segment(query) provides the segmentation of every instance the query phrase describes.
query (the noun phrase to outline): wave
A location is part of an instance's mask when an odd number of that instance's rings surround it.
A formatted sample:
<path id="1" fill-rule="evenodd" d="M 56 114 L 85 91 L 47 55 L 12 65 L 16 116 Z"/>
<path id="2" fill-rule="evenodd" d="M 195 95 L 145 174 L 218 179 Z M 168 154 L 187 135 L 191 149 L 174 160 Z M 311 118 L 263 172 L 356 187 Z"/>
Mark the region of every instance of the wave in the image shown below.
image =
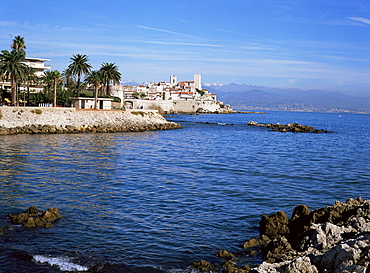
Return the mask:
<path id="1" fill-rule="evenodd" d="M 33 258 L 36 262 L 41 263 L 47 263 L 51 265 L 52 266 L 58 266 L 61 271 L 79 271 L 77 272 L 84 271 L 88 271 L 88 268 L 71 262 L 70 258 L 62 257 L 54 257 L 39 255 L 34 255 Z"/>

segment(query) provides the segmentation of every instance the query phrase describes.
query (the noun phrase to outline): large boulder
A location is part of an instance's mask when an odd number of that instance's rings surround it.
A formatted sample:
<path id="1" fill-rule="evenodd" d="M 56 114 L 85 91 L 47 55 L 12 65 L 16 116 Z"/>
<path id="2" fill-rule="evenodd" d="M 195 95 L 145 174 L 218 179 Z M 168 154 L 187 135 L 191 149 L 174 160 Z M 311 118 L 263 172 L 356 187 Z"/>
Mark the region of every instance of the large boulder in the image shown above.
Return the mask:
<path id="1" fill-rule="evenodd" d="M 268 234 L 274 238 L 271 241 L 264 244 L 262 238 L 247 241 L 245 245 L 253 245 L 253 242 L 258 242 L 262 244 L 262 249 L 264 252 L 264 263 L 252 269 L 251 272 L 282 272 L 286 273 L 301 272 L 317 272 L 336 273 L 365 272 L 370 265 L 370 200 L 365 201 L 361 198 L 349 199 L 345 202 L 336 201 L 333 206 L 321 208 L 311 211 L 304 205 L 297 206 L 293 211 L 292 215 L 287 224 L 283 213 L 279 212 L 269 216 L 263 215 L 260 224 L 261 234 Z M 285 225 L 289 227 L 286 233 Z M 272 231 L 275 227 L 275 233 Z"/>
<path id="2" fill-rule="evenodd" d="M 194 262 L 190 265 L 194 268 L 198 270 L 200 270 L 204 272 L 209 272 L 213 270 L 215 266 L 210 263 L 204 260 L 200 260 L 199 262 Z"/>
<path id="3" fill-rule="evenodd" d="M 364 273 L 370 270 L 370 200 L 364 200 L 360 197 L 356 199 L 349 198 L 345 203 L 337 201 L 331 206 L 316 209 L 312 211 L 305 205 L 300 205 L 294 208 L 290 220 L 284 211 L 280 211 L 269 215 L 262 215 L 260 223 L 260 237 L 250 239 L 244 243 L 242 253 L 234 254 L 224 250 L 218 252 L 216 256 L 220 258 L 223 263 L 220 272 L 234 273 L 247 272 L 248 266 L 238 267 L 246 257 L 262 259 L 262 263 L 251 268 L 249 272 L 257 273 Z M 199 270 L 214 270 L 218 266 L 208 267 L 211 265 L 201 262 L 194 266 Z"/>
<path id="4" fill-rule="evenodd" d="M 323 224 L 312 224 L 309 229 L 305 234 L 305 236 L 300 243 L 298 247 L 301 251 L 309 250 L 312 248 L 319 250 L 326 250 L 330 249 L 343 239 L 344 234 L 348 234 L 356 230 L 350 227 L 347 228 L 343 226 L 338 226 L 328 222 Z"/>
<path id="5" fill-rule="evenodd" d="M 263 248 L 264 257 L 265 261 L 272 263 L 277 262 L 279 262 L 291 259 L 295 257 L 296 255 L 296 251 L 292 249 L 291 245 L 288 241 L 286 237 L 282 236 L 278 238 L 275 238 L 272 240 L 266 245 Z"/>
<path id="6" fill-rule="evenodd" d="M 355 238 L 347 240 L 341 242 L 331 249 L 322 255 L 315 258 L 317 263 L 319 267 L 322 271 L 339 273 L 340 272 L 366 272 L 366 270 L 369 266 L 370 263 L 369 258 L 370 241 L 369 243 L 370 235 L 368 234 L 361 234 Z"/>
<path id="7" fill-rule="evenodd" d="M 318 273 L 318 271 L 315 265 L 312 265 L 310 259 L 307 257 L 299 257 L 295 259 L 290 263 L 286 266 L 283 272 L 286 273 Z"/>
<path id="8" fill-rule="evenodd" d="M 285 212 L 281 211 L 278 212 L 271 215 L 262 215 L 262 218 L 260 222 L 260 232 L 261 236 L 265 235 L 270 238 L 277 237 L 281 235 L 285 235 L 289 233 L 289 229 L 288 225 L 289 221 L 287 216 Z"/>

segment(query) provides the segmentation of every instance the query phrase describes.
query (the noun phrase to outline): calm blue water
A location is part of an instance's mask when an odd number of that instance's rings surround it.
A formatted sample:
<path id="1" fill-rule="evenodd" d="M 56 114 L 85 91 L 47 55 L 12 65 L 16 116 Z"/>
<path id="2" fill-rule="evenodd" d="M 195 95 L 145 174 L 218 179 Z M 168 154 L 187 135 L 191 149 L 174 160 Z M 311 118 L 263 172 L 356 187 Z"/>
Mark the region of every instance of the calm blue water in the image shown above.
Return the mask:
<path id="1" fill-rule="evenodd" d="M 133 133 L 55 135 L 20 135 L 0 137 L 0 228 L 10 224 L 6 218 L 7 213 L 19 213 L 33 205 L 42 210 L 56 206 L 64 217 L 49 229 L 26 229 L 16 226 L 0 235 L 0 272 L 66 272 L 87 270 L 91 272 L 189 272 L 189 263 L 203 259 L 214 261 L 214 254 L 219 250 L 240 251 L 239 246 L 248 239 L 258 235 L 258 226 L 261 215 L 283 210 L 290 215 L 295 205 L 306 204 L 313 209 L 360 196 L 370 199 L 370 115 L 270 112 L 265 114 L 201 115 L 188 116 L 182 115 L 171 116 L 167 119 L 183 124 L 182 130 Z M 282 123 L 296 122 L 333 132 L 328 134 L 300 134 L 271 132 L 264 128 L 246 126 L 250 120 L 262 123 Z"/>

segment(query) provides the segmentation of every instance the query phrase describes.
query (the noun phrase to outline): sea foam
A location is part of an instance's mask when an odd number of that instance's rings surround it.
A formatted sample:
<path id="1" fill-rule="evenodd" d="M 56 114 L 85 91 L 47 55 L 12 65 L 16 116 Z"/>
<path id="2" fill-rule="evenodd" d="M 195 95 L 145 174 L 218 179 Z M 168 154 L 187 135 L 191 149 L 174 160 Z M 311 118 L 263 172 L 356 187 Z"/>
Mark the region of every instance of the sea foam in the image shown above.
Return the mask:
<path id="1" fill-rule="evenodd" d="M 51 257 L 40 255 L 34 255 L 33 257 L 36 262 L 43 263 L 47 263 L 51 265 L 52 266 L 57 266 L 59 267 L 61 271 L 87 271 L 88 269 L 87 267 L 83 266 L 70 262 L 70 258 L 60 257 Z"/>

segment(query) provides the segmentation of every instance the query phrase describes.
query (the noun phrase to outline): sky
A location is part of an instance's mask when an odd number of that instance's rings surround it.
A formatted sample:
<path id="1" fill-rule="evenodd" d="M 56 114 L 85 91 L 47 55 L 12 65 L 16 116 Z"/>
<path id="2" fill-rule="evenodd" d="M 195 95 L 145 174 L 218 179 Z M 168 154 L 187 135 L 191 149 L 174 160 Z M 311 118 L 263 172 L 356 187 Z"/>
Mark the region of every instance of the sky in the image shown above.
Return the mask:
<path id="1" fill-rule="evenodd" d="M 122 74 L 123 81 L 154 82 L 169 80 L 170 75 L 177 75 L 178 80 L 192 80 L 194 73 L 202 74 L 202 83 L 227 83 L 250 84 L 282 88 L 295 88 L 306 90 L 339 91 L 352 96 L 370 96 L 370 1 L 366 0 L 173 0 L 101 0 L 67 0 L 61 1 L 39 0 L 2 0 L 0 7 L 0 50 L 9 49 L 13 38 L 19 35 L 25 38 L 27 56 L 49 59 L 52 70 L 64 71 L 74 54 L 87 54 L 94 70 L 98 70 L 103 62 L 115 62 Z"/>

